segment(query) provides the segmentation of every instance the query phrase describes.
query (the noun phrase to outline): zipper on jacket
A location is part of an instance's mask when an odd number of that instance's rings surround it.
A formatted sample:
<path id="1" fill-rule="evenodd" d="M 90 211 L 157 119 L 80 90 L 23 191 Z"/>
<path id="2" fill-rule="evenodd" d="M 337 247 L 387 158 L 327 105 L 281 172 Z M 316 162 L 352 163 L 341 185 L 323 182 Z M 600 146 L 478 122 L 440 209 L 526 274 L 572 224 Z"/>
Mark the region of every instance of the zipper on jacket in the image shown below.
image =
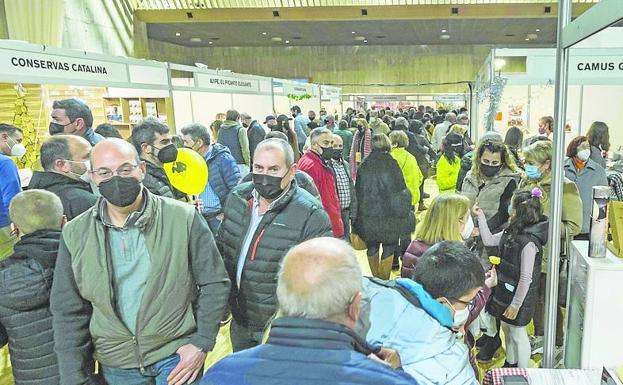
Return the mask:
<path id="1" fill-rule="evenodd" d="M 145 372 L 144 364 L 143 363 L 140 352 L 140 348 L 138 342 L 138 340 L 135 335 L 132 337 L 132 341 L 134 345 L 137 358 L 137 359 L 139 363 L 139 370 L 141 374 L 144 374 Z"/>
<path id="2" fill-rule="evenodd" d="M 257 248 L 259 244 L 259 243 L 263 236 L 265 232 L 265 228 L 263 228 L 258 236 L 255 241 L 252 249 L 251 258 L 249 258 L 253 261 L 254 259 L 255 261 Z"/>

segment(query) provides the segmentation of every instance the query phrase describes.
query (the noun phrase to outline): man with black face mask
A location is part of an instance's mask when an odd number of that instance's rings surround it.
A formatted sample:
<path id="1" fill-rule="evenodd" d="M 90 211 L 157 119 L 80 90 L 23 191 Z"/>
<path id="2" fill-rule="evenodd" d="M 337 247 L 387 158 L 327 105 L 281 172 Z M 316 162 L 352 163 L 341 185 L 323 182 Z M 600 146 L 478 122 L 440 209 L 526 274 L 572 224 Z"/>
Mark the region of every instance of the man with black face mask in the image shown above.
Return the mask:
<path id="1" fill-rule="evenodd" d="M 91 155 L 92 177 L 102 196 L 95 206 L 66 225 L 62 234 L 51 292 L 51 306 L 56 354 L 59 362 L 60 383 L 66 385 L 91 384 L 95 358 L 99 363 L 99 370 L 108 384 L 144 384 L 149 383 L 198 384 L 207 353 L 214 347 L 221 317 L 225 311 L 230 285 L 224 265 L 206 221 L 192 206 L 152 194 L 142 185 L 147 171 L 133 146 L 121 139 L 106 139 L 94 147 Z"/>
<path id="2" fill-rule="evenodd" d="M 331 162 L 334 153 L 333 144 L 334 139 L 331 131 L 325 128 L 316 128 L 310 134 L 310 142 L 311 148 L 301 158 L 298 163 L 298 168 L 311 176 L 315 183 L 320 193 L 322 203 L 332 223 L 333 235 L 338 238 L 344 237 L 344 225 L 342 221 L 341 209 L 336 184 L 336 177 L 331 166 Z"/>
<path id="3" fill-rule="evenodd" d="M 344 239 L 350 243 L 350 221 L 357 212 L 357 203 L 355 187 L 351 175 L 351 169 L 349 163 L 344 160 L 342 151 L 344 146 L 342 138 L 338 134 L 333 134 L 333 148 L 334 150 L 331 165 L 335 174 L 338 194 L 341 210 L 341 216 L 344 227 Z"/>
<path id="4" fill-rule="evenodd" d="M 329 218 L 319 202 L 295 183 L 294 179 L 297 168 L 291 146 L 283 140 L 274 138 L 262 141 L 255 150 L 253 162 L 252 181 L 242 183 L 232 190 L 225 204 L 224 217 L 216 240 L 232 282 L 230 303 L 233 319 L 230 331 L 231 344 L 234 352 L 250 348 L 260 344 L 265 326 L 277 309 L 276 292 L 277 275 L 281 261 L 291 247 L 306 240 L 332 234 Z"/>
<path id="5" fill-rule="evenodd" d="M 173 187 L 164 171 L 163 164 L 175 161 L 177 157 L 177 149 L 172 142 L 168 127 L 164 124 L 154 118 L 147 118 L 134 127 L 132 132 L 131 141 L 140 156 L 141 160 L 145 161 L 147 173 L 143 185 L 153 194 L 176 199 L 186 199 L 187 196 Z"/>

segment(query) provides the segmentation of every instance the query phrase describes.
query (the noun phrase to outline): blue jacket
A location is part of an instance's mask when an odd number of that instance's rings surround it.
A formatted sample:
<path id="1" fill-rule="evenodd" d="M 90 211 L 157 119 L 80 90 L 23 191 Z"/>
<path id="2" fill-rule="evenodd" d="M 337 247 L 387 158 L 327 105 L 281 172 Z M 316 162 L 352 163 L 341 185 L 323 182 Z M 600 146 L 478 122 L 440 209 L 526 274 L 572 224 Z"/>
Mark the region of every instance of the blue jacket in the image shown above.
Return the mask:
<path id="1" fill-rule="evenodd" d="M 299 145 L 301 147 L 303 146 L 306 140 L 307 136 L 307 132 L 309 129 L 307 125 L 310 121 L 309 118 L 301 113 L 300 113 L 295 117 L 294 122 L 295 132 L 296 132 Z"/>
<path id="2" fill-rule="evenodd" d="M 231 190 L 239 183 L 241 177 L 236 161 L 227 147 L 221 144 L 215 143 L 209 156 L 206 160 L 208 167 L 208 179 L 210 186 L 219 198 L 222 207 L 224 207 L 226 198 Z"/>
<path id="3" fill-rule="evenodd" d="M 203 377 L 201 385 L 294 385 L 357 384 L 418 384 L 413 378 L 402 371 L 392 369 L 367 357 L 372 351 L 366 345 L 352 330 L 335 323 L 297 318 L 285 317 L 276 319 L 273 323 L 267 343 L 226 357 L 213 366 Z"/>
<path id="4" fill-rule="evenodd" d="M 0 228 L 8 226 L 11 222 L 9 216 L 9 205 L 13 197 L 21 191 L 21 183 L 15 163 L 7 156 L 0 154 Z"/>
<path id="5" fill-rule="evenodd" d="M 434 299 L 417 283 L 409 279 L 398 279 L 396 283 L 406 289 L 420 301 L 420 306 L 414 305 L 395 289 L 385 287 L 364 278 L 364 302 L 369 302 L 370 312 L 369 317 L 370 327 L 365 339 L 371 344 L 378 344 L 397 350 L 400 355 L 404 371 L 413 376 L 420 384 L 435 385 L 443 384 L 452 385 L 479 385 L 469 361 L 467 345 L 451 330 L 452 320 L 450 311 Z"/>

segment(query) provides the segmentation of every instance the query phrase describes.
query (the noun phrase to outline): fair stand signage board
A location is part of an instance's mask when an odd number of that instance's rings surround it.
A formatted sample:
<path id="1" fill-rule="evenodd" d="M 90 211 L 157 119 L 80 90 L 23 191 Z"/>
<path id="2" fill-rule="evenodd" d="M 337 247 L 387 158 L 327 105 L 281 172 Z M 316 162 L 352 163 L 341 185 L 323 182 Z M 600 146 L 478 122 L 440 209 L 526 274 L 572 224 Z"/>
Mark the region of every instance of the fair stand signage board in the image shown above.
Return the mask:
<path id="1" fill-rule="evenodd" d="M 110 62 L 72 57 L 21 51 L 0 48 L 0 75 L 13 75 L 17 78 L 44 78 L 89 81 L 104 81 L 112 83 L 129 83 L 127 67 L 124 63 Z"/>
<path id="2" fill-rule="evenodd" d="M 222 92 L 226 91 L 227 92 L 237 91 L 260 93 L 260 84 L 258 79 L 242 78 L 212 74 L 196 73 L 198 85 L 199 88 L 205 89 L 216 90 Z"/>
<path id="3" fill-rule="evenodd" d="M 327 87 L 321 86 L 321 92 L 322 100 L 324 101 L 328 101 L 332 100 L 339 101 L 340 99 L 341 90 L 338 88 Z"/>
<path id="4" fill-rule="evenodd" d="M 462 95 L 436 95 L 432 97 L 434 101 L 442 103 L 453 103 L 464 102 L 466 98 Z"/>

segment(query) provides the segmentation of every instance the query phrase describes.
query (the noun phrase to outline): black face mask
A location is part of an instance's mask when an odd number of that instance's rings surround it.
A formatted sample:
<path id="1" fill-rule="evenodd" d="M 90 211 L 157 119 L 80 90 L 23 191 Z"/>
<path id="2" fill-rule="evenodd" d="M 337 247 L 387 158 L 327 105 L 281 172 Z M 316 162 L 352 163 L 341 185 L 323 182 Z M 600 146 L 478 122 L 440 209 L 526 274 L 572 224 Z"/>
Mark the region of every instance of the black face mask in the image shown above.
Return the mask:
<path id="1" fill-rule="evenodd" d="M 496 166 L 486 165 L 481 163 L 480 166 L 481 173 L 486 177 L 492 177 L 496 175 L 500 170 L 502 166 L 500 165 Z"/>
<path id="2" fill-rule="evenodd" d="M 244 123 L 241 125 L 245 128 L 248 128 L 250 126 L 248 124 Z"/>
<path id="3" fill-rule="evenodd" d="M 116 175 L 110 179 L 100 183 L 98 187 L 101 194 L 108 202 L 117 207 L 126 207 L 135 202 L 142 189 L 141 183 L 136 179 L 132 177 L 123 177 Z"/>
<path id="4" fill-rule="evenodd" d="M 277 124 L 270 124 L 266 126 L 269 128 L 269 129 L 274 131 L 279 129 Z"/>
<path id="5" fill-rule="evenodd" d="M 274 199 L 281 195 L 284 191 L 281 187 L 281 183 L 284 177 L 279 177 L 263 174 L 257 174 L 253 173 L 252 176 L 253 185 L 255 189 L 259 195 L 266 199 Z"/>
<path id="6" fill-rule="evenodd" d="M 64 131 L 64 125 L 58 123 L 50 122 L 49 125 L 49 131 L 50 135 L 62 134 Z"/>
<path id="7" fill-rule="evenodd" d="M 320 154 L 320 156 L 323 160 L 327 161 L 333 158 L 334 150 L 332 147 L 324 147 L 320 146 L 320 147 L 322 150 L 322 154 Z"/>
<path id="8" fill-rule="evenodd" d="M 158 154 L 157 156 L 158 160 L 162 163 L 169 163 L 174 161 L 177 159 L 177 155 L 178 151 L 174 144 L 170 144 L 158 150 Z"/>
<path id="9" fill-rule="evenodd" d="M 342 151 L 339 149 L 334 149 L 334 154 L 333 152 L 332 159 L 333 159 L 337 161 L 342 160 Z"/>

